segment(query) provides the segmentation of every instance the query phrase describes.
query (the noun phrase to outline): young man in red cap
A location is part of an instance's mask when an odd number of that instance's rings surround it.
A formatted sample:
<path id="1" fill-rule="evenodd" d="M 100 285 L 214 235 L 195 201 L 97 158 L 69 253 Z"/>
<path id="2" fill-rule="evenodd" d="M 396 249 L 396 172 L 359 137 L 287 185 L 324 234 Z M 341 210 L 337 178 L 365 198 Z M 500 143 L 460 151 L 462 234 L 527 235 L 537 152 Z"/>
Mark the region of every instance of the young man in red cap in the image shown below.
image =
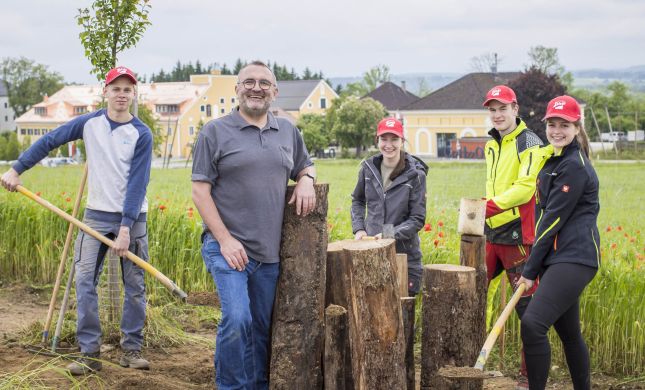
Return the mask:
<path id="1" fill-rule="evenodd" d="M 488 283 L 505 270 L 509 280 L 513 286 L 520 277 L 534 240 L 534 196 L 536 188 L 536 178 L 544 160 L 540 152 L 541 140 L 536 134 L 527 128 L 525 123 L 518 116 L 519 108 L 514 90 L 506 86 L 499 85 L 489 90 L 483 104 L 488 110 L 493 127 L 488 134 L 493 138 L 486 143 L 485 150 L 487 170 L 486 191 L 487 200 L 485 233 L 486 237 L 486 261 Z M 537 285 L 526 292 L 515 307 L 517 314 L 521 318 Z M 520 376 L 517 389 L 528 389 L 524 355 L 522 351 Z"/>
<path id="2" fill-rule="evenodd" d="M 107 102 L 107 108 L 79 116 L 42 137 L 23 153 L 15 164 L 0 179 L 2 186 L 12 192 L 21 183 L 19 175 L 39 162 L 51 151 L 68 142 L 83 139 L 86 147 L 88 168 L 88 198 L 84 218 L 85 223 L 115 242 L 114 253 L 122 258 L 121 263 L 125 290 L 121 328 L 122 335 L 121 347 L 124 352 L 120 360 L 121 366 L 139 369 L 149 369 L 149 364 L 141 355 L 146 306 L 143 269 L 123 258 L 129 250 L 146 260 L 148 259 L 148 245 L 146 219 L 147 203 L 145 196 L 150 174 L 153 144 L 151 130 L 128 110 L 136 94 L 137 79 L 132 71 L 124 67 L 117 67 L 107 72 L 103 94 Z M 77 303 L 77 338 L 82 356 L 67 367 L 73 376 L 101 370 L 100 353 L 101 335 L 96 288 L 108 247 L 81 231 L 76 239 L 74 259 Z"/>

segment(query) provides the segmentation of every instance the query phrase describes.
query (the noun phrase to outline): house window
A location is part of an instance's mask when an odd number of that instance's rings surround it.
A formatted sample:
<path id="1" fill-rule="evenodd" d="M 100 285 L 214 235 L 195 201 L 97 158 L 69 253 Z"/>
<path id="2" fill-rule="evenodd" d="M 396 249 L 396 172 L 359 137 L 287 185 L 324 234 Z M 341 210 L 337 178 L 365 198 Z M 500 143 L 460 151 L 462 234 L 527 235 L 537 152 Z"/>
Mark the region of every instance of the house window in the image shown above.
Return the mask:
<path id="1" fill-rule="evenodd" d="M 5 117 L 4 121 L 7 122 L 8 122 L 8 116 L 5 115 Z"/>
<path id="2" fill-rule="evenodd" d="M 320 108 L 322 109 L 326 109 L 326 98 L 320 98 Z"/>
<path id="3" fill-rule="evenodd" d="M 206 116 L 208 117 L 212 116 L 212 109 L 210 104 L 207 104 L 206 107 Z"/>
<path id="4" fill-rule="evenodd" d="M 224 97 L 220 97 L 220 104 L 224 104 L 225 102 L 225 98 Z"/>
<path id="5" fill-rule="evenodd" d="M 26 130 L 24 129 L 20 129 L 20 131 L 21 135 L 25 135 L 26 134 Z"/>
<path id="6" fill-rule="evenodd" d="M 77 115 L 83 114 L 87 112 L 87 107 L 85 106 L 75 106 L 74 109 L 74 114 Z"/>
<path id="7" fill-rule="evenodd" d="M 307 103 L 307 107 L 311 109 L 312 107 L 313 109 L 313 105 L 311 101 L 308 101 Z"/>
<path id="8" fill-rule="evenodd" d="M 231 98 L 231 103 L 234 104 L 236 103 L 236 98 L 234 97 Z"/>
<path id="9" fill-rule="evenodd" d="M 189 135 L 192 135 L 190 136 L 194 135 L 194 126 L 190 126 L 189 129 Z"/>
<path id="10" fill-rule="evenodd" d="M 179 111 L 178 106 L 179 105 L 156 105 L 154 110 L 158 113 L 175 113 Z"/>
<path id="11" fill-rule="evenodd" d="M 29 128 L 27 130 L 27 135 L 33 135 L 33 129 Z"/>
<path id="12" fill-rule="evenodd" d="M 34 129 L 34 135 L 40 135 L 40 129 Z"/>
<path id="13" fill-rule="evenodd" d="M 167 134 L 169 137 L 172 133 L 172 130 L 170 126 L 168 126 L 167 130 Z"/>
<path id="14" fill-rule="evenodd" d="M 200 106 L 200 111 L 203 112 L 205 111 L 205 106 L 203 105 Z"/>
<path id="15" fill-rule="evenodd" d="M 8 104 L 6 101 L 4 104 L 4 108 L 8 108 Z"/>
<path id="16" fill-rule="evenodd" d="M 220 110 L 221 114 L 225 114 L 226 112 L 224 108 L 223 108 Z"/>
<path id="17" fill-rule="evenodd" d="M 38 115 L 45 116 L 47 115 L 47 111 L 46 107 L 36 107 L 35 110 L 35 114 Z"/>

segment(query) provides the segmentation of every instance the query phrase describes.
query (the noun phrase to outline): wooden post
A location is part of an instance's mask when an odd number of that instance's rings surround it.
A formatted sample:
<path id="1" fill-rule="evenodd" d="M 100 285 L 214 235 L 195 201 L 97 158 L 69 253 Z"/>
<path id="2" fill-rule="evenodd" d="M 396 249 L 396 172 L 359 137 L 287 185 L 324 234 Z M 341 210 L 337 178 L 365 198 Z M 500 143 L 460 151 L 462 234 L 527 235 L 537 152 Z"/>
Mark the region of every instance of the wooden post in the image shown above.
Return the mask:
<path id="1" fill-rule="evenodd" d="M 414 344 L 415 334 L 414 330 L 415 320 L 415 306 L 416 298 L 412 297 L 402 297 L 400 301 L 401 303 L 404 332 L 405 346 L 405 357 L 407 390 L 416 390 L 416 378 L 414 356 Z"/>
<path id="2" fill-rule="evenodd" d="M 350 330 L 354 385 L 356 389 L 403 389 L 406 385 L 406 379 L 404 355 L 404 336 L 398 284 L 396 280 L 395 243 L 394 239 L 382 239 L 371 241 L 353 241 L 344 245 L 343 256 L 349 258 L 352 268 L 350 288 L 351 293 L 352 309 L 350 313 Z"/>
<path id="3" fill-rule="evenodd" d="M 488 287 L 486 261 L 485 259 L 486 253 L 486 241 L 484 236 L 468 235 L 465 234 L 461 236 L 460 249 L 460 263 L 462 266 L 471 267 L 476 270 L 477 309 L 479 314 L 478 321 L 484 324 L 479 333 L 479 340 L 478 344 L 482 346 L 486 337 L 486 325 L 487 295 Z"/>
<path id="4" fill-rule="evenodd" d="M 399 292 L 401 298 L 408 297 L 408 275 L 407 254 L 403 254 L 397 253 L 396 256 L 397 274 L 397 278 L 399 286 Z"/>
<path id="5" fill-rule="evenodd" d="M 348 318 L 346 309 L 337 305 L 329 305 L 325 311 L 325 332 L 324 355 L 323 365 L 324 367 L 324 386 L 325 390 L 346 390 L 346 362 L 347 358 L 346 354 L 349 349 L 349 336 L 347 324 Z"/>
<path id="6" fill-rule="evenodd" d="M 306 217 L 296 215 L 294 204 L 285 206 L 280 255 L 280 271 L 273 314 L 270 377 L 270 388 L 275 390 L 299 388 L 306 389 L 322 389 L 323 384 L 322 363 L 324 343 L 324 314 L 326 258 L 327 241 L 328 237 L 326 216 L 328 207 L 327 200 L 328 184 L 316 184 L 315 188 L 316 196 L 316 208 Z M 289 186 L 286 196 L 287 200 L 292 196 L 294 186 Z"/>
<path id="7" fill-rule="evenodd" d="M 481 347 L 480 334 L 485 328 L 485 323 L 482 323 L 478 303 L 476 287 L 476 270 L 470 267 L 442 264 L 424 266 L 422 359 L 421 368 L 421 389 L 444 390 L 481 389 L 484 381 L 478 380 L 474 381 L 448 380 L 438 375 L 438 369 L 446 365 L 471 366 L 476 361 Z"/>

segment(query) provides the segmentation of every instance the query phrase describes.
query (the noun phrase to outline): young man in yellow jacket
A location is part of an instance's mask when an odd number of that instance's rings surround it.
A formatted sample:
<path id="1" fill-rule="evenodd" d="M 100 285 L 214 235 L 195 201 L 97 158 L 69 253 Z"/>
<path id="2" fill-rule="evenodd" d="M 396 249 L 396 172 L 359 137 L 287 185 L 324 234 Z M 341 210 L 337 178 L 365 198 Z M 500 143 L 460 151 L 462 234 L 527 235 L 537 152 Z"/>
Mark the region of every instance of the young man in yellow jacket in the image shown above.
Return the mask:
<path id="1" fill-rule="evenodd" d="M 485 150 L 487 171 L 486 190 L 487 203 L 486 212 L 486 259 L 488 283 L 505 270 L 508 278 L 512 286 L 519 279 L 535 238 L 534 207 L 535 203 L 536 177 L 544 161 L 540 151 L 542 142 L 536 134 L 526 127 L 525 123 L 518 117 L 519 106 L 514 91 L 506 85 L 494 86 L 487 94 L 483 104 L 488 110 L 493 127 L 488 133 L 493 138 L 486 143 Z M 520 320 L 538 284 L 526 292 L 515 307 Z M 528 389 L 524 356 L 522 351 L 520 377 L 516 389 Z"/>

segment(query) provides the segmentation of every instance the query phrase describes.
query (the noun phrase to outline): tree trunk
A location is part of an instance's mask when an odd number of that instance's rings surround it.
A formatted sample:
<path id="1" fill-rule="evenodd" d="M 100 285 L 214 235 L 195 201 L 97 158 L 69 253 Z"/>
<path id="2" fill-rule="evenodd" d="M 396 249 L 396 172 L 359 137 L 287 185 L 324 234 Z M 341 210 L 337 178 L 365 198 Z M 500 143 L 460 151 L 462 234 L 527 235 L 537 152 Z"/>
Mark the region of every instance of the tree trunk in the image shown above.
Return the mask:
<path id="1" fill-rule="evenodd" d="M 346 308 L 336 305 L 329 305 L 325 311 L 325 334 L 324 357 L 324 386 L 325 390 L 346 390 L 346 352 L 349 351 L 349 337 L 347 324 L 348 320 Z"/>
<path id="2" fill-rule="evenodd" d="M 483 346 L 486 336 L 486 326 L 487 290 L 488 288 L 486 262 L 485 258 L 486 254 L 485 241 L 485 236 L 466 235 L 462 235 L 460 246 L 460 265 L 470 267 L 476 269 L 476 281 L 477 303 L 479 311 L 478 322 L 484 324 L 479 333 L 479 345 Z"/>
<path id="3" fill-rule="evenodd" d="M 444 379 L 438 375 L 439 368 L 448 365 L 462 367 L 473 366 L 481 349 L 480 335 L 486 324 L 481 322 L 480 309 L 478 305 L 476 286 L 476 270 L 470 267 L 442 264 L 424 266 L 423 311 L 422 366 L 421 389 L 445 390 L 481 389 L 483 385 L 482 380 L 470 381 Z"/>
<path id="4" fill-rule="evenodd" d="M 325 300 L 325 306 L 336 305 L 346 308 L 350 316 L 354 313 L 351 295 L 351 291 L 352 269 L 351 258 L 344 256 L 343 247 L 353 242 L 355 240 L 345 240 L 329 243 L 327 249 L 326 295 Z M 343 371 L 345 375 L 344 383 L 347 390 L 353 390 L 354 386 L 352 362 L 351 339 L 349 335 L 351 324 L 348 317 L 347 331 L 349 339 L 345 346 L 344 354 L 345 358 L 344 362 L 345 366 Z"/>
<path id="5" fill-rule="evenodd" d="M 398 280 L 399 290 L 400 297 L 403 298 L 408 297 L 408 275 L 407 254 L 401 254 L 397 253 L 396 256 L 397 280 Z"/>
<path id="6" fill-rule="evenodd" d="M 327 184 L 316 184 L 315 188 L 316 196 L 316 208 L 306 217 L 296 216 L 295 205 L 289 205 L 285 207 L 280 255 L 280 274 L 277 287 L 272 326 L 272 341 L 270 375 L 270 389 L 321 389 L 323 385 L 322 364 L 324 341 L 324 314 L 326 257 L 327 241 Z M 290 186 L 286 195 L 287 200 L 292 196 L 294 186 Z"/>
<path id="7" fill-rule="evenodd" d="M 350 314 L 350 330 L 354 385 L 358 389 L 403 389 L 406 385 L 406 379 L 404 355 L 404 335 L 398 285 L 396 280 L 395 247 L 393 238 L 371 241 L 353 241 L 346 244 L 343 250 L 343 256 L 348 258 L 352 268 L 350 283 L 352 310 Z"/>
<path id="8" fill-rule="evenodd" d="M 415 306 L 416 298 L 412 297 L 404 297 L 400 299 L 402 311 L 402 315 L 404 331 L 405 347 L 405 356 L 406 374 L 407 390 L 416 390 L 416 380 L 414 356 L 414 344 L 415 334 L 414 330 L 415 320 Z"/>

